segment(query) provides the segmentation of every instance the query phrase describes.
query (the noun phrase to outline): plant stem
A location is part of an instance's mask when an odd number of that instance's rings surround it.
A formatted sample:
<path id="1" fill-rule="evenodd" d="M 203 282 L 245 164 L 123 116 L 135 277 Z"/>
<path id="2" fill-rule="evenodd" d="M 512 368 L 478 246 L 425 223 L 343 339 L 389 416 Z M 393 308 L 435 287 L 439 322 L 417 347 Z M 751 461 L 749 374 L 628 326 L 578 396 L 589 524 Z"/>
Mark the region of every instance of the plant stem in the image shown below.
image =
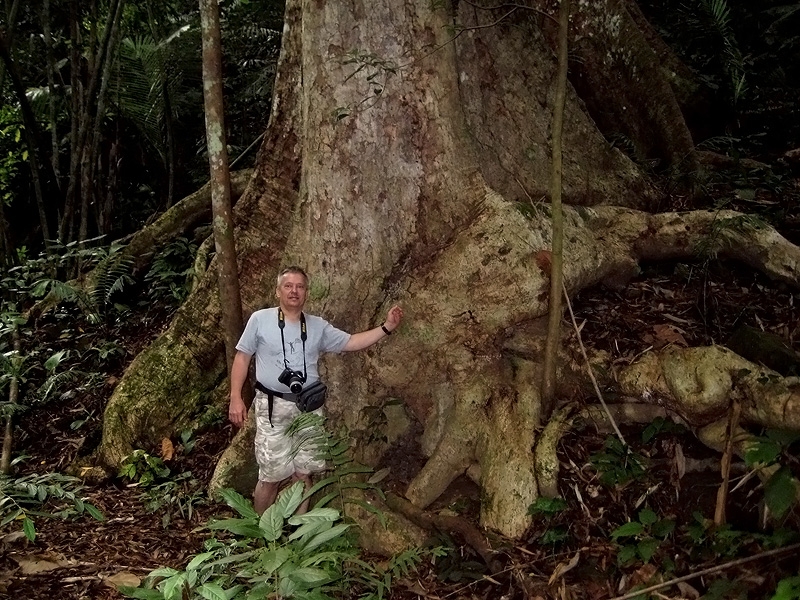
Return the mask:
<path id="1" fill-rule="evenodd" d="M 6 475 L 10 473 L 11 454 L 13 438 L 13 410 L 6 417 L 5 422 L 2 452 L 0 456 L 0 473 Z M 12 406 L 17 404 L 18 397 L 19 381 L 18 375 L 15 371 L 12 375 L 9 386 L 9 402 Z M 13 347 L 17 357 L 19 355 L 21 347 L 19 332 L 16 325 L 12 331 Z"/>
<path id="2" fill-rule="evenodd" d="M 562 314 L 561 290 L 563 286 L 563 245 L 564 233 L 562 199 L 562 137 L 568 63 L 568 48 L 569 0 L 561 0 L 559 16 L 558 51 L 558 67 L 556 80 L 552 127 L 551 196 L 552 229 L 550 283 L 548 325 L 541 388 L 542 413 L 546 419 L 552 413 L 554 406 L 556 372 Z"/>

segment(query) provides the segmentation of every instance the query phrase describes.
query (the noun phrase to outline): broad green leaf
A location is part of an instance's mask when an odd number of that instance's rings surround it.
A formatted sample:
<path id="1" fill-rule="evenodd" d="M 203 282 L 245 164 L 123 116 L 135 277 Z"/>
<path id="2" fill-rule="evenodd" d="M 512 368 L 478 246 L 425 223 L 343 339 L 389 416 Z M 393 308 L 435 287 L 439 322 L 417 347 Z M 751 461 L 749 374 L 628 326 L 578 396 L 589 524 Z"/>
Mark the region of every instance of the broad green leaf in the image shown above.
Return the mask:
<path id="1" fill-rule="evenodd" d="M 278 593 L 280 598 L 290 598 L 294 597 L 297 591 L 298 587 L 297 583 L 289 576 L 285 576 L 280 578 L 278 582 Z"/>
<path id="2" fill-rule="evenodd" d="M 541 496 L 536 499 L 536 501 L 528 507 L 528 514 L 533 515 L 539 514 L 548 515 L 553 515 L 563 511 L 568 507 L 567 503 L 560 497 L 554 498 L 546 498 Z"/>
<path id="3" fill-rule="evenodd" d="M 263 551 L 261 550 L 251 550 L 251 551 L 235 554 L 229 555 L 208 563 L 207 568 L 211 568 L 216 566 L 248 560 L 254 555 Z"/>
<path id="4" fill-rule="evenodd" d="M 675 521 L 670 519 L 663 519 L 656 522 L 651 528 L 651 532 L 655 537 L 664 538 L 668 536 L 674 531 L 675 527 Z"/>
<path id="5" fill-rule="evenodd" d="M 186 574 L 182 572 L 178 572 L 177 574 L 172 576 L 164 582 L 163 588 L 164 600 L 182 600 L 183 596 L 183 586 L 186 580 Z"/>
<path id="6" fill-rule="evenodd" d="M 781 451 L 781 446 L 775 442 L 760 440 L 754 446 L 746 451 L 745 457 L 745 461 L 748 466 L 752 466 L 758 464 L 762 464 L 766 465 L 774 463 L 780 455 Z"/>
<path id="7" fill-rule="evenodd" d="M 141 600 L 163 600 L 163 595 L 160 591 L 148 589 L 129 587 L 131 586 L 120 586 L 116 589 L 125 596 Z"/>
<path id="8" fill-rule="evenodd" d="M 258 538 L 262 536 L 262 531 L 254 522 L 248 519 L 224 519 L 209 523 L 207 527 L 212 530 L 226 530 L 234 534 L 252 538 Z"/>
<path id="9" fill-rule="evenodd" d="M 263 553 L 259 560 L 261 568 L 266 574 L 270 575 L 286 563 L 286 561 L 290 559 L 293 553 L 290 549 L 284 546 L 282 546 Z"/>
<path id="10" fill-rule="evenodd" d="M 620 550 L 617 557 L 618 563 L 619 564 L 624 566 L 632 562 L 636 559 L 637 555 L 637 549 L 635 545 L 630 545 L 626 546 L 623 546 Z"/>
<path id="11" fill-rule="evenodd" d="M 105 521 L 105 517 L 103 513 L 96 507 L 92 504 L 88 503 L 85 503 L 84 507 L 87 513 L 95 519 L 99 521 Z"/>
<path id="12" fill-rule="evenodd" d="M 36 534 L 34 522 L 26 516 L 23 520 L 22 527 L 24 533 L 27 539 L 32 542 L 35 541 Z"/>
<path id="13" fill-rule="evenodd" d="M 331 508 L 323 507 L 325 508 L 315 508 L 301 515 L 295 515 L 289 519 L 289 523 L 293 525 L 300 525 L 304 523 L 321 520 L 333 521 L 338 519 L 340 515 L 338 510 Z"/>
<path id="14" fill-rule="evenodd" d="M 660 543 L 657 539 L 649 538 L 638 542 L 637 549 L 639 555 L 645 563 L 649 562 L 655 553 Z"/>
<path id="15" fill-rule="evenodd" d="M 277 506 L 283 519 L 288 518 L 293 514 L 300 504 L 303 498 L 303 483 L 298 481 L 289 488 L 281 493 L 274 505 Z"/>
<path id="16" fill-rule="evenodd" d="M 643 509 L 639 514 L 639 522 L 645 525 L 651 525 L 655 523 L 658 519 L 658 515 L 654 511 L 650 509 Z"/>
<path id="17" fill-rule="evenodd" d="M 23 511 L 20 507 L 10 513 L 0 521 L 0 526 L 3 526 L 16 519 L 23 514 Z M 2 506 L 2 503 L 0 503 L 0 506 Z M 9 500 L 11 498 L 7 497 Z"/>
<path id="18" fill-rule="evenodd" d="M 320 533 L 310 540 L 308 544 L 304 547 L 304 551 L 308 551 L 313 549 L 328 541 L 337 537 L 351 526 L 347 524 L 340 524 L 327 531 Z"/>
<path id="19" fill-rule="evenodd" d="M 44 366 L 47 371 L 53 371 L 60 363 L 64 359 L 65 355 L 70 351 L 66 350 L 62 350 L 57 352 L 52 355 L 45 361 Z"/>
<path id="20" fill-rule="evenodd" d="M 794 576 L 780 580 L 775 591 L 775 593 L 770 600 L 795 600 L 800 597 L 800 576 Z"/>
<path id="21" fill-rule="evenodd" d="M 228 596 L 223 588 L 217 584 L 213 583 L 207 583 L 197 589 L 197 593 L 207 600 L 228 600 Z"/>
<path id="22" fill-rule="evenodd" d="M 196 570 L 200 565 L 207 561 L 214 556 L 214 552 L 206 552 L 197 555 L 192 559 L 186 567 L 186 571 Z"/>
<path id="23" fill-rule="evenodd" d="M 303 567 L 294 570 L 289 576 L 293 580 L 304 583 L 309 587 L 317 586 L 330 580 L 331 578 L 327 572 L 321 569 L 310 567 Z"/>
<path id="24" fill-rule="evenodd" d="M 319 490 L 339 481 L 338 476 L 332 475 L 321 480 L 316 483 L 312 487 L 305 495 L 306 497 L 310 497 Z"/>
<path id="25" fill-rule="evenodd" d="M 184 587 L 188 587 L 190 589 L 194 589 L 198 583 L 199 575 L 197 570 L 186 570 L 186 583 Z"/>
<path id="26" fill-rule="evenodd" d="M 225 488 L 220 491 L 220 493 L 227 504 L 236 511 L 243 517 L 248 519 L 253 518 L 253 519 L 258 518 L 258 514 L 254 509 L 251 502 L 233 489 L 229 488 Z"/>
<path id="27" fill-rule="evenodd" d="M 616 529 L 611 533 L 612 538 L 615 540 L 619 538 L 640 535 L 644 531 L 644 527 L 639 521 L 633 521 L 622 525 Z"/>
<path id="28" fill-rule="evenodd" d="M 174 576 L 180 572 L 175 569 L 170 567 L 162 567 L 164 568 L 159 568 L 152 571 L 148 574 L 148 577 L 155 578 L 168 578 Z"/>
<path id="29" fill-rule="evenodd" d="M 239 597 L 239 593 L 244 589 L 244 585 L 238 584 L 226 590 L 226 598 L 229 600 Z M 251 590 L 255 592 L 254 597 L 258 598 L 259 597 L 266 597 L 266 593 L 259 596 L 257 590 Z"/>
<path id="30" fill-rule="evenodd" d="M 316 522 L 306 523 L 297 528 L 288 538 L 290 540 L 303 539 L 308 540 L 315 535 L 322 531 L 330 529 L 333 524 L 331 521 L 314 521 Z"/>
<path id="31" fill-rule="evenodd" d="M 786 467 L 782 467 L 766 482 L 764 492 L 767 505 L 776 518 L 780 518 L 785 514 L 795 501 L 796 495 L 795 479 L 793 478 L 790 470 Z"/>
<path id="32" fill-rule="evenodd" d="M 260 536 L 264 537 L 264 539 L 271 542 L 277 540 L 281 535 L 284 523 L 283 512 L 282 507 L 275 503 L 265 510 L 259 521 Z"/>

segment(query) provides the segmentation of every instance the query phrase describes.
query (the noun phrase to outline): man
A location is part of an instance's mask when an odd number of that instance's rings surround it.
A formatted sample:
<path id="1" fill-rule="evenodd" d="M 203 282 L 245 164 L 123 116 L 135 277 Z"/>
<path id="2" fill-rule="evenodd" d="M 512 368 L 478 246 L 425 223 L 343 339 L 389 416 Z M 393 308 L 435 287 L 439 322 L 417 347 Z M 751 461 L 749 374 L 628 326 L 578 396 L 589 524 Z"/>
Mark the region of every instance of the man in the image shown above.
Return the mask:
<path id="1" fill-rule="evenodd" d="M 286 434 L 287 428 L 300 412 L 289 387 L 280 381 L 291 384 L 282 374 L 288 369 L 304 376 L 306 387 L 319 380 L 318 357 L 325 352 L 339 353 L 365 349 L 387 336 L 399 326 L 404 313 L 398 305 L 390 308 L 384 323 L 378 327 L 352 335 L 336 328 L 320 317 L 304 314 L 303 310 L 308 294 L 309 280 L 302 268 L 294 266 L 282 270 L 277 279 L 276 294 L 278 307 L 260 310 L 252 314 L 239 341 L 230 376 L 231 385 L 229 418 L 237 426 L 242 426 L 248 415 L 241 395 L 252 357 L 256 356 L 256 378 L 263 391 L 257 391 L 254 401 L 256 424 L 255 454 L 259 467 L 259 479 L 254 492 L 254 508 L 260 514 L 275 501 L 281 482 L 290 477 L 303 481 L 307 491 L 311 486 L 311 473 L 324 470 L 326 464 L 314 454 L 314 448 L 293 452 L 291 440 Z M 297 511 L 304 512 L 307 507 L 307 500 Z M 271 415 L 269 408 L 269 395 L 273 395 Z"/>

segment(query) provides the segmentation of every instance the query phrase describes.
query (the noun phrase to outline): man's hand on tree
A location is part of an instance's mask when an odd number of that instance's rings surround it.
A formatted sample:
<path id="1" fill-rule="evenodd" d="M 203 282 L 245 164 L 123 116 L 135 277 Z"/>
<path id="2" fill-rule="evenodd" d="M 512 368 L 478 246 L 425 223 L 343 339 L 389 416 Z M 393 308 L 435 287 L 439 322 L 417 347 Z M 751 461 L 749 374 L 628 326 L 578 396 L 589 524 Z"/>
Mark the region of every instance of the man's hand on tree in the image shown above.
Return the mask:
<path id="1" fill-rule="evenodd" d="M 386 318 L 385 325 L 386 329 L 390 332 L 394 331 L 400 324 L 403 317 L 403 309 L 398 305 L 393 305 L 389 310 Z"/>

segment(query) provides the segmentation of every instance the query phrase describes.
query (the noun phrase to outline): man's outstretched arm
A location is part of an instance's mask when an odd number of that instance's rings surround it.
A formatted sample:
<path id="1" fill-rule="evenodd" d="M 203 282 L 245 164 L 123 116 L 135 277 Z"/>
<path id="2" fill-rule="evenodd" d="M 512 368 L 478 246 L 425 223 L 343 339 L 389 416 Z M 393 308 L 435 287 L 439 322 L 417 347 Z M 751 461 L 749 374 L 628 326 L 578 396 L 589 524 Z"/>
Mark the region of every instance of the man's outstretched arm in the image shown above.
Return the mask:
<path id="1" fill-rule="evenodd" d="M 389 309 L 385 322 L 381 325 L 372 329 L 351 335 L 350 339 L 342 351 L 348 352 L 362 350 L 372 345 L 391 334 L 399 325 L 403 317 L 403 309 L 396 305 Z"/>

